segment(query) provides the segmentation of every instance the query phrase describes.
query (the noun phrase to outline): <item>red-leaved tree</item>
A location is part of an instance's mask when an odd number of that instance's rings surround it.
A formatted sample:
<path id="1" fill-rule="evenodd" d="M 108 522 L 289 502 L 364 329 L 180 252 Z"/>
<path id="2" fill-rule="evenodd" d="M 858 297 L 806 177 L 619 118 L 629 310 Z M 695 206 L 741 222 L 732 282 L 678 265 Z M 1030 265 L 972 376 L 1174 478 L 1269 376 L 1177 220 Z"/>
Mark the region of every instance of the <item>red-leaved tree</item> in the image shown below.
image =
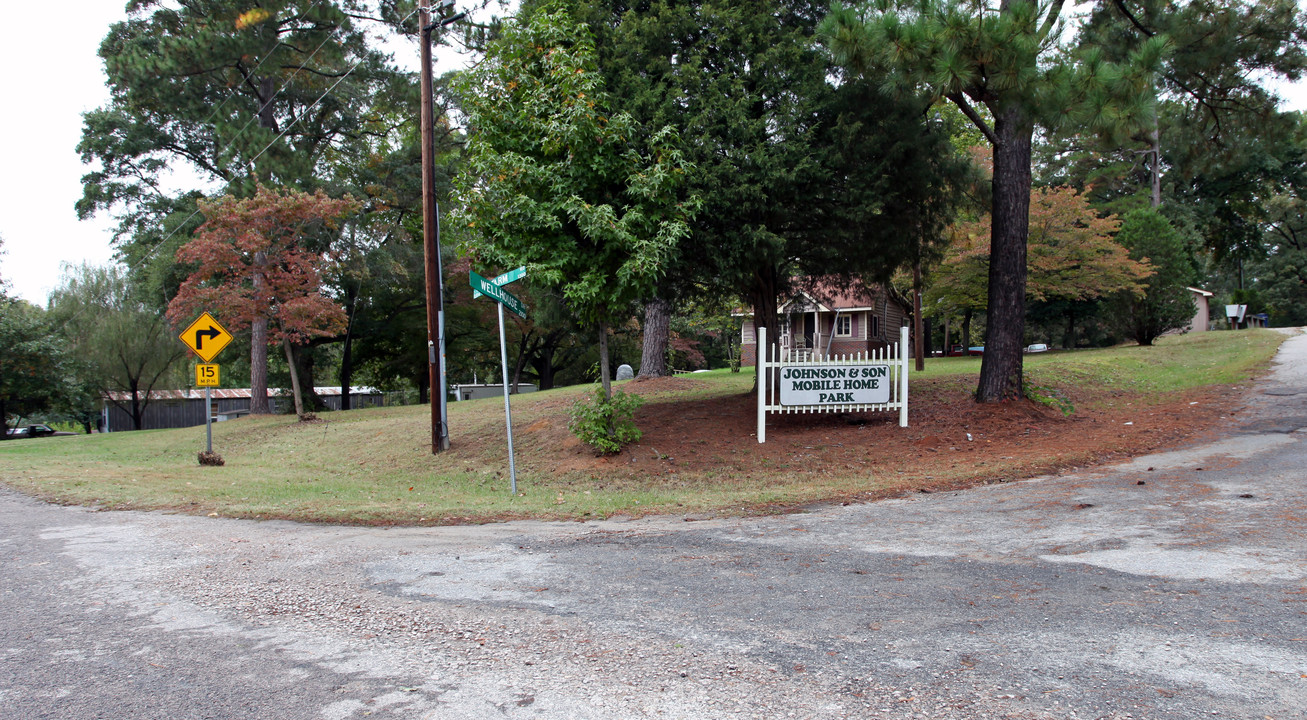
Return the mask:
<path id="1" fill-rule="evenodd" d="M 353 198 L 333 199 L 320 192 L 309 194 L 295 190 L 281 191 L 260 187 L 253 197 L 240 199 L 229 196 L 199 204 L 206 218 L 192 240 L 177 251 L 178 262 L 197 266 L 169 305 L 168 318 L 175 325 L 183 324 L 203 311 L 211 312 L 230 332 L 251 329 L 251 413 L 270 413 L 267 391 L 268 345 L 281 344 L 289 362 L 297 414 L 303 412 L 293 348 L 315 337 L 342 332 L 346 316 L 343 308 L 321 293 L 321 271 L 328 257 L 307 247 L 310 241 L 322 240 L 339 229 L 340 219 L 358 208 Z"/>

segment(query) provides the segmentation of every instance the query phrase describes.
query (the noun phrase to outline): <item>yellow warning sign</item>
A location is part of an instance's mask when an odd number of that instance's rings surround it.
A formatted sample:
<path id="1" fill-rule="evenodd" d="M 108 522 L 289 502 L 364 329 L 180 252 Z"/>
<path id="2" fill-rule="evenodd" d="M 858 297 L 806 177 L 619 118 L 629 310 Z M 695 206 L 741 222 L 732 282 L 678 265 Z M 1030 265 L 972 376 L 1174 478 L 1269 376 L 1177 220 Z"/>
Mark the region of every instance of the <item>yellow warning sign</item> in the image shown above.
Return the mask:
<path id="1" fill-rule="evenodd" d="M 179 336 L 182 342 L 188 347 L 206 363 L 210 362 L 217 354 L 231 342 L 233 336 L 214 319 L 209 313 L 205 312 Z"/>

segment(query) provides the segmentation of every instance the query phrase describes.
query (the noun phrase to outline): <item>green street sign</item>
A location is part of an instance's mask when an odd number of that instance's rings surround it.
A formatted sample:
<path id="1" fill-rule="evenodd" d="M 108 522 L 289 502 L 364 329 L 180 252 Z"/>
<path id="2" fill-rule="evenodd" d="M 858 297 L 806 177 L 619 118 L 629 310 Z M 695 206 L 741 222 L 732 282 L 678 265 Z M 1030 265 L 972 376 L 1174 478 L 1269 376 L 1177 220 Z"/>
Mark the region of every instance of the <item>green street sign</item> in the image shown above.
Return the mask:
<path id="1" fill-rule="evenodd" d="M 503 286 L 511 283 L 524 277 L 526 273 L 526 267 L 520 267 L 504 273 L 491 280 L 491 282 L 498 286 Z M 473 295 L 474 299 L 479 297 L 483 294 L 474 288 Z"/>
<path id="2" fill-rule="evenodd" d="M 470 272 L 470 284 L 473 290 L 490 297 L 500 303 L 510 311 L 522 318 L 526 319 L 526 308 L 523 302 L 503 289 L 493 282 L 474 272 Z"/>

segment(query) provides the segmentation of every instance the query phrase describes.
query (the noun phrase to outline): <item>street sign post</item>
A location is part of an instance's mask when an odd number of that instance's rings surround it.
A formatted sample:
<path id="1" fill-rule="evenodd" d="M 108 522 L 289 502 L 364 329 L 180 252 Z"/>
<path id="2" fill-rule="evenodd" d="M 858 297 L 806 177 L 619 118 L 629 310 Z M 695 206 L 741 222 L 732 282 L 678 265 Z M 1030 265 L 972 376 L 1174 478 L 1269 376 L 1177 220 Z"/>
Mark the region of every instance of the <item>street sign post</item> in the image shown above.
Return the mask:
<path id="1" fill-rule="evenodd" d="M 188 348 L 203 360 L 203 364 L 196 364 L 196 385 L 205 387 L 206 443 L 206 451 L 212 455 L 212 405 L 211 388 L 219 385 L 219 366 L 211 363 L 212 359 L 232 341 L 233 336 L 206 311 L 178 336 Z"/>
<path id="2" fill-rule="evenodd" d="M 504 290 L 501 286 L 517 280 L 525 276 L 525 268 L 521 267 L 498 276 L 493 280 L 488 280 L 474 272 L 470 272 L 470 283 L 476 298 L 485 295 L 497 301 L 498 318 L 501 347 L 501 383 L 503 387 L 510 476 L 510 488 L 513 495 L 517 494 L 509 386 L 504 315 L 505 306 L 521 318 L 526 319 L 526 307 L 521 300 Z"/>

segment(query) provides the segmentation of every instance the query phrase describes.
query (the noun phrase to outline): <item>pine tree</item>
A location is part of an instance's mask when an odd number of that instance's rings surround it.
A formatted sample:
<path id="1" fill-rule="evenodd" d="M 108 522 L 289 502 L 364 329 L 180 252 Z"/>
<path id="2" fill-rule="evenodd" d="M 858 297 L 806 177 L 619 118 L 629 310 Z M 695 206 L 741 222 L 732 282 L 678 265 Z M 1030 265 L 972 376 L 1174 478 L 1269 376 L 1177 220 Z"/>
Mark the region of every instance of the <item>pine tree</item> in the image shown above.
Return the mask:
<path id="1" fill-rule="evenodd" d="M 960 0 L 890 1 L 835 7 L 822 26 L 822 36 L 836 58 L 852 72 L 905 93 L 925 92 L 931 97 L 952 102 L 974 123 L 993 147 L 992 220 L 987 298 L 986 349 L 975 399 L 991 402 L 1020 398 L 1023 392 L 1023 355 L 1032 139 L 1036 127 L 1071 123 L 1093 131 L 1112 132 L 1140 126 L 1152 111 L 1151 72 L 1161 57 L 1164 42 L 1155 38 L 1143 44 L 1126 63 L 1107 63 L 1100 52 L 1089 50 L 1074 58 L 1056 52 L 1064 1 L 1001 0 L 996 4 Z M 984 106 L 992 123 L 975 106 Z"/>

